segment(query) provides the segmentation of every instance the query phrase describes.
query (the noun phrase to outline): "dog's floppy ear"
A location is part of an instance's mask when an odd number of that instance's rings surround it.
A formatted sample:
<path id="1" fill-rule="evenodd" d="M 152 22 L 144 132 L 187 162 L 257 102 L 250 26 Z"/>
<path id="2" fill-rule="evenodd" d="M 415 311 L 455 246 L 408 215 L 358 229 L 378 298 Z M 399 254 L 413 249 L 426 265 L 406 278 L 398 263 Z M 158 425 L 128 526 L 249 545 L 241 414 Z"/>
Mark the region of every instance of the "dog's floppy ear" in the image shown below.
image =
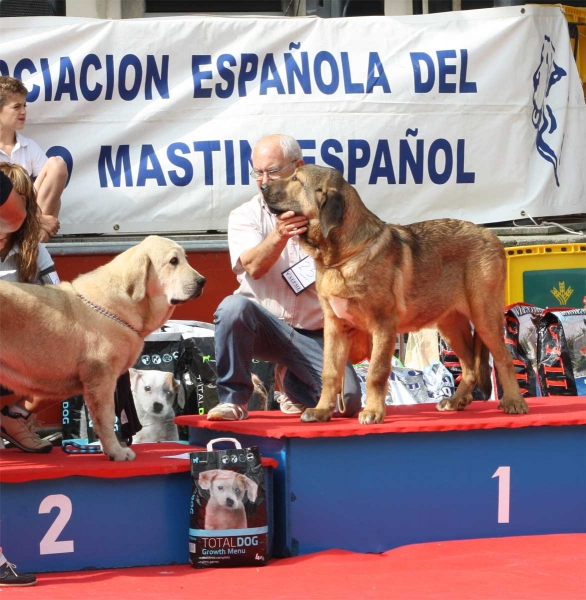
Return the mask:
<path id="1" fill-rule="evenodd" d="M 127 293 L 134 302 L 140 302 L 146 296 L 146 286 L 149 268 L 151 263 L 150 258 L 146 252 L 142 251 L 138 251 L 129 263 L 126 272 L 126 289 Z"/>
<path id="2" fill-rule="evenodd" d="M 216 477 L 220 470 L 214 469 L 215 470 L 210 470 L 202 472 L 199 475 L 198 482 L 201 488 L 204 489 L 209 490 L 212 484 L 212 480 Z"/>
<path id="3" fill-rule="evenodd" d="M 247 493 L 248 497 L 251 502 L 255 502 L 257 497 L 258 489 L 258 484 L 251 479 L 246 476 L 245 477 Z"/>
<path id="4" fill-rule="evenodd" d="M 329 188 L 324 194 L 319 213 L 319 221 L 324 238 L 327 238 L 330 232 L 333 228 L 338 227 L 342 224 L 343 220 L 344 203 L 342 194 L 336 188 Z"/>

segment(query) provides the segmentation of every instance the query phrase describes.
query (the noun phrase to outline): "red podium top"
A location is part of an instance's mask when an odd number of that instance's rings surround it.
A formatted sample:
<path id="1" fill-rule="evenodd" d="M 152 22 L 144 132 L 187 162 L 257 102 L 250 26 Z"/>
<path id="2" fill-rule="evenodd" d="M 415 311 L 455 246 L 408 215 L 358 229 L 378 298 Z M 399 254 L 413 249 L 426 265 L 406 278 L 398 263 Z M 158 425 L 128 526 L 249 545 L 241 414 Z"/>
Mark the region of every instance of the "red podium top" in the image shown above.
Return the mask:
<path id="1" fill-rule="evenodd" d="M 496 401 L 474 401 L 464 411 L 452 412 L 438 412 L 433 403 L 404 406 L 388 406 L 385 423 L 373 425 L 359 425 L 357 418 L 335 418 L 327 423 L 301 423 L 298 415 L 285 415 L 279 411 L 265 411 L 251 412 L 249 420 L 232 422 L 224 421 L 208 421 L 206 417 L 193 415 L 176 417 L 175 422 L 179 425 L 270 438 L 287 438 L 345 437 L 360 435 L 486 429 L 578 425 L 586 424 L 586 397 L 551 396 L 540 398 L 527 398 L 530 413 L 525 415 L 509 415 L 498 409 Z"/>
<path id="2" fill-rule="evenodd" d="M 190 471 L 190 461 L 185 459 L 167 458 L 198 450 L 203 450 L 203 448 L 173 442 L 162 442 L 149 444 L 136 444 L 131 447 L 137 455 L 134 461 L 117 462 L 111 461 L 102 454 L 66 454 L 59 447 L 55 447 L 50 454 L 28 454 L 16 449 L 4 450 L 0 451 L 0 483 L 19 483 L 43 479 L 55 479 L 72 476 L 82 476 L 104 478 L 125 478 L 139 476 L 163 475 Z M 270 458 L 262 458 L 263 467 L 276 467 L 279 462 Z"/>

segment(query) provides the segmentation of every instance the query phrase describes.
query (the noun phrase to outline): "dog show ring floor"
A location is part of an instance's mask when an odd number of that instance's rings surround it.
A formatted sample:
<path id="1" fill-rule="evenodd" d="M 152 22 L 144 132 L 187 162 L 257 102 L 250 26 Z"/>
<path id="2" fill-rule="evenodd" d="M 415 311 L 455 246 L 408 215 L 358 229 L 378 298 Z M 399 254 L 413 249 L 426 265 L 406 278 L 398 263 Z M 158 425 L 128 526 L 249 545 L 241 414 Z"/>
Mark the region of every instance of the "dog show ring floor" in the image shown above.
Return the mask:
<path id="1" fill-rule="evenodd" d="M 335 550 L 285 559 L 272 559 L 267 566 L 196 570 L 187 565 L 38 574 L 38 586 L 0 591 L 0 597 L 28 600 L 65 600 L 69 598 L 82 598 L 86 600 L 103 600 L 107 598 L 123 598 L 127 600 L 193 600 L 197 598 L 237 598 L 241 600 L 505 600 L 583 600 L 586 587 L 586 534 L 572 534 L 457 541 L 404 546 L 379 555 L 354 553 Z"/>

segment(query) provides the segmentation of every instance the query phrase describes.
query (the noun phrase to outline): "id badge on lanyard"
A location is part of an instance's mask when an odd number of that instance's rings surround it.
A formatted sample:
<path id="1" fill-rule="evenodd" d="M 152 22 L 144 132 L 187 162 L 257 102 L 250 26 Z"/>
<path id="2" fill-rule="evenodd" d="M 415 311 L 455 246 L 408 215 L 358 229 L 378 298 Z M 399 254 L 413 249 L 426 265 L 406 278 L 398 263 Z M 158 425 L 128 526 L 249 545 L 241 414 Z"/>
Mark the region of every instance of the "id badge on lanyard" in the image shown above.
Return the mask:
<path id="1" fill-rule="evenodd" d="M 312 257 L 307 256 L 288 269 L 282 272 L 282 276 L 295 294 L 295 295 L 299 295 L 315 282 L 316 278 L 316 270 L 314 261 Z"/>

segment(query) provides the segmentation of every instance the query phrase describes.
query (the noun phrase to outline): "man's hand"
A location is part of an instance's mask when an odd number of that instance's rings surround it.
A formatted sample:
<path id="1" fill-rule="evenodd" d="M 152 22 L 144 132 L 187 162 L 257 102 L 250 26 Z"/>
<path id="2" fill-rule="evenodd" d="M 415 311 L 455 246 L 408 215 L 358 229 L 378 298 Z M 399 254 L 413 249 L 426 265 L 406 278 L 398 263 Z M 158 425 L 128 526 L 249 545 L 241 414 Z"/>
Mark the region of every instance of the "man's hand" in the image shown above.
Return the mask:
<path id="1" fill-rule="evenodd" d="M 308 219 L 303 216 L 298 216 L 292 211 L 287 212 L 276 216 L 276 224 L 274 228 L 266 238 L 259 244 L 255 247 L 244 251 L 240 256 L 240 260 L 244 268 L 253 279 L 258 279 L 264 276 L 275 263 L 278 259 L 289 239 L 307 231 Z"/>
<path id="2" fill-rule="evenodd" d="M 39 240 L 41 243 L 45 243 L 59 231 L 60 225 L 58 219 L 50 215 L 39 214 L 39 219 L 41 227 L 39 236 Z"/>
<path id="3" fill-rule="evenodd" d="M 288 239 L 297 235 L 305 233 L 308 229 L 308 221 L 306 217 L 302 215 L 297 215 L 292 211 L 288 211 L 276 216 L 276 223 L 275 230 L 279 237 Z"/>

